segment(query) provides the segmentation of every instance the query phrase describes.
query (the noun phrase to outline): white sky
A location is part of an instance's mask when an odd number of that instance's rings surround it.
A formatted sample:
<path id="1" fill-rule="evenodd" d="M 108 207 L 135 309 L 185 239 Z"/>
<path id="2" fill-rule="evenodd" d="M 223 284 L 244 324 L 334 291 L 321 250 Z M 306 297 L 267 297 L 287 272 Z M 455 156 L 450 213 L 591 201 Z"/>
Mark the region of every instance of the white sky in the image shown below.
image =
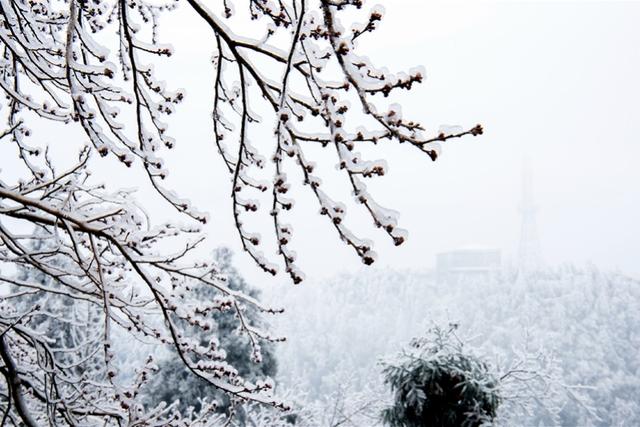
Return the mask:
<path id="1" fill-rule="evenodd" d="M 399 248 L 392 247 L 381 233 L 373 231 L 380 256 L 378 266 L 421 268 L 433 266 L 435 252 L 471 244 L 501 247 L 506 257 L 513 256 L 518 242 L 519 224 L 520 173 L 524 153 L 532 159 L 539 235 L 544 259 L 549 264 L 590 261 L 604 268 L 613 268 L 640 277 L 640 88 L 640 2 L 442 2 L 404 1 L 382 1 L 387 11 L 381 29 L 361 45 L 361 53 L 370 55 L 373 61 L 398 71 L 416 65 L 425 65 L 428 78 L 421 88 L 403 101 L 403 111 L 433 127 L 443 124 L 474 125 L 477 121 L 485 126 L 485 136 L 446 144 L 443 156 L 433 164 L 407 147 L 389 152 L 391 173 L 376 190 L 382 204 L 402 212 L 401 225 L 410 231 L 409 241 Z M 323 218 L 304 217 L 309 229 L 297 227 L 298 239 L 295 244 L 308 277 L 320 279 L 341 270 L 361 269 L 360 261 L 336 240 Z"/>
<path id="2" fill-rule="evenodd" d="M 598 264 L 636 274 L 640 272 L 640 226 L 636 223 L 640 215 L 640 170 L 637 166 L 640 104 L 640 28 L 640 3 L 488 3 L 466 3 L 392 2 L 387 7 L 389 33 L 389 62 L 403 65 L 413 60 L 425 64 L 429 78 L 423 99 L 425 117 L 436 122 L 483 123 L 488 131 L 481 139 L 463 141 L 449 148 L 440 162 L 427 167 L 432 180 L 442 182 L 445 188 L 429 196 L 432 202 L 411 203 L 408 208 L 398 204 L 414 237 L 402 253 L 384 258 L 408 266 L 421 262 L 413 253 L 425 254 L 430 261 L 433 250 L 476 242 L 512 250 L 517 242 L 518 220 L 516 214 L 522 153 L 528 153 L 533 161 L 535 194 L 539 207 L 538 223 L 542 248 L 548 263 L 591 260 Z M 424 216 L 436 221 L 436 225 L 421 224 Z M 414 44 L 410 47 L 406 41 L 414 31 Z M 419 14 L 409 4 L 420 5 Z"/>
<path id="3" fill-rule="evenodd" d="M 554 2 L 490 1 L 448 2 L 400 0 L 376 2 L 385 5 L 386 15 L 380 30 L 361 42 L 359 54 L 369 55 L 374 63 L 398 72 L 420 64 L 426 66 L 427 80 L 407 97 L 400 98 L 404 113 L 435 130 L 440 124 L 485 125 L 485 136 L 446 143 L 442 157 L 434 163 L 410 147 L 380 147 L 377 155 L 389 159 L 390 174 L 369 185 L 380 204 L 402 212 L 400 225 L 410 231 L 408 242 L 396 249 L 384 233 L 373 229 L 365 216 L 350 214 L 357 230 L 367 230 L 377 243 L 378 267 L 430 268 L 437 252 L 467 245 L 500 247 L 507 259 L 516 252 L 519 229 L 520 174 L 524 154 L 532 160 L 539 235 L 543 255 L 548 264 L 591 261 L 604 268 L 613 268 L 640 277 L 640 169 L 637 164 L 640 158 L 640 2 Z M 240 250 L 231 215 L 229 180 L 211 142 L 211 104 L 210 31 L 200 22 L 180 11 L 179 25 L 164 26 L 161 38 L 173 41 L 177 51 L 168 81 L 170 86 L 187 88 L 187 98 L 178 112 L 171 134 L 178 140 L 178 157 L 174 159 L 171 180 L 180 194 L 191 197 L 200 209 L 210 211 L 214 222 L 210 228 L 214 241 Z M 308 278 L 318 280 L 341 271 L 362 269 L 360 259 L 340 242 L 325 218 L 316 215 L 318 207 L 310 197 L 302 196 L 290 219 L 297 233 L 293 245 Z M 253 266 L 248 256 L 238 255 L 236 260 L 254 282 L 274 282 Z M 110 172 L 109 181 L 131 185 L 130 175 Z M 264 247 L 265 253 L 275 259 L 275 248 Z"/>
<path id="4" fill-rule="evenodd" d="M 447 143 L 443 155 L 435 164 L 406 146 L 377 152 L 389 159 L 391 173 L 372 184 L 380 204 L 401 211 L 401 226 L 410 230 L 409 241 L 395 249 L 377 229 L 368 234 L 377 241 L 378 267 L 427 268 L 433 265 L 436 252 L 470 244 L 502 248 L 506 259 L 513 256 L 518 243 L 520 178 L 523 154 L 532 159 L 539 235 L 544 259 L 549 264 L 591 261 L 604 268 L 613 268 L 640 277 L 640 168 L 636 165 L 640 156 L 640 27 L 640 2 L 440 2 L 436 1 L 381 1 L 387 12 L 380 30 L 361 43 L 361 54 L 369 55 L 375 64 L 399 71 L 417 65 L 425 65 L 428 80 L 409 96 L 401 99 L 404 113 L 436 129 L 440 124 L 485 125 L 485 136 Z M 294 245 L 308 278 L 320 279 L 344 270 L 358 270 L 363 264 L 337 238 L 325 218 L 314 215 L 318 207 L 303 197 L 292 220 L 297 233 Z M 239 248 L 227 202 L 222 203 L 214 197 L 228 198 L 228 180 L 204 183 L 218 227 L 214 230 L 220 242 Z M 198 105 L 193 118 L 197 138 L 209 130 L 208 116 L 210 108 L 206 92 L 188 90 L 188 102 Z M 237 258 L 254 279 L 268 281 L 244 255 Z M 191 25 L 180 28 L 183 39 L 192 41 L 198 26 Z M 206 67 L 192 76 L 194 81 L 211 78 Z M 200 52 L 203 46 L 190 44 L 190 49 Z M 205 65 L 208 53 L 197 55 Z M 223 165 L 216 160 L 211 166 L 221 170 Z M 196 115 L 206 128 L 196 125 Z"/>

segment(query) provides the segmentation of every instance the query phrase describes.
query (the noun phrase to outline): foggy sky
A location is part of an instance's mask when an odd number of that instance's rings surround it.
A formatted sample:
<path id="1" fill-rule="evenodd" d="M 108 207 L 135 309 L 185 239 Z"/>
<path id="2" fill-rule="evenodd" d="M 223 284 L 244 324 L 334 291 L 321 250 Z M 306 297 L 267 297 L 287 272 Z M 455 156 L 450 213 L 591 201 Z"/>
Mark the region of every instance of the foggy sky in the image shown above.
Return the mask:
<path id="1" fill-rule="evenodd" d="M 506 262 L 514 258 L 519 236 L 522 158 L 526 156 L 531 159 L 540 244 L 546 264 L 590 261 L 603 268 L 616 268 L 632 276 L 640 277 L 640 190 L 639 145 L 640 125 L 640 47 L 640 2 L 442 2 L 405 0 L 380 2 L 387 10 L 379 31 L 361 38 L 359 54 L 369 56 L 375 65 L 384 65 L 397 72 L 419 65 L 426 66 L 426 82 L 395 100 L 403 104 L 403 116 L 418 120 L 435 132 L 441 124 L 469 127 L 481 122 L 486 130 L 484 136 L 445 142 L 442 156 L 435 163 L 411 147 L 383 143 L 371 158 L 386 157 L 391 173 L 367 185 L 381 205 L 401 212 L 400 226 L 409 230 L 409 240 L 398 249 L 351 203 L 347 221 L 363 236 L 375 239 L 379 259 L 376 266 L 421 269 L 433 267 L 435 253 L 469 245 L 501 248 Z M 172 169 L 169 181 L 182 196 L 190 197 L 198 208 L 210 212 L 213 220 L 208 229 L 215 243 L 232 247 L 239 253 L 239 241 L 231 213 L 230 180 L 212 142 L 211 111 L 213 75 L 210 62 L 213 45 L 210 30 L 192 14 L 178 9 L 179 19 L 161 28 L 161 41 L 170 41 L 177 47 L 166 77 L 170 86 L 186 88 L 187 97 L 172 120 L 170 131 L 178 143 L 175 157 L 167 162 Z M 344 270 L 353 271 L 363 267 L 359 258 L 340 242 L 326 218 L 317 215 L 318 207 L 306 188 L 299 187 L 298 205 L 285 221 L 293 223 L 296 232 L 291 246 L 299 253 L 299 263 L 309 279 L 320 280 Z M 253 283 L 285 281 L 284 275 L 272 280 L 258 270 L 247 255 L 238 255 L 235 260 Z M 350 199 L 344 180 L 327 180 L 339 200 Z M 109 182 L 129 186 L 136 182 L 126 173 L 108 173 Z M 264 246 L 265 254 L 276 260 L 275 246 Z M 153 202 L 149 209 L 162 215 L 162 205 Z M 9 171 L 12 166 L 3 161 L 2 168 Z M 267 226 L 261 233 L 267 236 L 272 230 Z M 269 223 L 268 211 L 261 224 Z"/>
<path id="2" fill-rule="evenodd" d="M 410 231 L 409 240 L 399 248 L 392 247 L 381 232 L 373 231 L 379 256 L 378 267 L 427 268 L 433 265 L 435 253 L 470 244 L 501 248 L 506 261 L 515 257 L 519 236 L 522 158 L 526 155 L 531 159 L 540 245 L 546 264 L 593 262 L 603 268 L 616 268 L 628 274 L 640 277 L 640 170 L 638 166 L 640 125 L 640 28 L 640 3 L 629 2 L 438 2 L 432 1 L 382 1 L 387 11 L 380 30 L 361 42 L 360 53 L 369 55 L 374 63 L 397 71 L 424 64 L 428 75 L 425 83 L 402 100 L 404 115 L 416 118 L 435 129 L 441 124 L 485 125 L 484 136 L 445 143 L 442 157 L 435 164 L 406 147 L 383 151 L 389 161 L 391 173 L 376 182 L 374 193 L 382 204 L 402 212 L 400 225 Z M 296 249 L 308 277 L 318 279 L 342 271 L 363 268 L 358 258 L 337 240 L 325 218 L 304 216 L 308 229 L 297 228 Z M 222 231 L 221 238 L 237 246 L 234 235 Z M 255 278 L 265 280 L 258 272 Z"/>

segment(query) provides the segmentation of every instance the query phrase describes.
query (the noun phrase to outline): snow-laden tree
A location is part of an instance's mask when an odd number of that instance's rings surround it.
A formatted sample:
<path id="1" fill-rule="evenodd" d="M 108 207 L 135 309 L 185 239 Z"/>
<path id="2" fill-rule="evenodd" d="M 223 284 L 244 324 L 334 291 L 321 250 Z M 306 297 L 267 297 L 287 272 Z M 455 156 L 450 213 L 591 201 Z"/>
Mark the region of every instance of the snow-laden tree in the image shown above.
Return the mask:
<path id="1" fill-rule="evenodd" d="M 20 316 L 16 322 L 22 327 L 28 329 L 43 342 L 47 344 L 46 351 L 36 352 L 36 360 L 22 359 L 27 363 L 20 366 L 21 370 L 55 369 L 57 367 L 64 367 L 63 372 L 70 377 L 81 378 L 87 382 L 104 380 L 104 371 L 101 367 L 99 353 L 101 349 L 102 337 L 100 325 L 101 314 L 97 306 L 85 301 L 72 298 L 50 277 L 37 270 L 19 267 L 18 283 L 26 282 L 35 285 L 29 289 L 15 284 L 10 287 L 13 298 L 11 306 L 3 305 L 2 310 L 11 317 Z M 63 381 L 54 385 L 61 389 L 55 393 L 80 394 L 85 389 L 82 384 L 72 385 Z M 4 368 L 8 369 L 11 362 L 7 342 L 2 341 Z M 47 251 L 36 232 L 31 250 L 42 252 Z M 2 404 L 7 406 L 5 417 L 9 416 L 11 388 Z M 62 271 L 66 267 L 62 257 L 57 267 Z M 52 263 L 56 263 L 55 250 L 50 249 Z"/>
<path id="2" fill-rule="evenodd" d="M 246 317 L 248 306 L 267 314 L 279 312 L 230 287 L 213 260 L 195 258 L 212 246 L 201 227 L 209 218 L 166 184 L 172 147 L 183 142 L 173 140 L 168 118 L 187 97 L 176 88 L 189 73 L 174 74 L 168 85 L 161 81 L 156 71 L 174 52 L 162 34 L 179 3 L 136 0 L 98 1 L 74 0 L 1 0 L 0 5 L 0 86 L 5 96 L 2 105 L 0 200 L 0 281 L 3 285 L 0 306 L 0 337 L 2 422 L 12 424 L 81 424 L 160 425 L 209 422 L 213 403 L 191 421 L 183 419 L 174 407 L 142 408 L 138 392 L 155 370 L 153 359 L 138 369 L 134 384 L 119 384 L 113 343 L 114 331 L 123 331 L 134 339 L 172 347 L 187 370 L 237 400 L 286 407 L 272 395 L 271 382 L 243 380 L 227 360 L 214 332 L 213 313 L 230 310 L 255 362 L 262 361 L 261 343 L 279 340 Z M 296 169 L 340 239 L 350 246 L 366 265 L 377 258 L 370 241 L 356 236 L 345 224 L 345 204 L 332 199 L 307 148 L 319 146 L 333 151 L 346 184 L 371 220 L 399 246 L 406 237 L 393 212 L 378 205 L 367 191 L 365 180 L 386 174 L 385 160 L 366 160 L 358 153 L 361 147 L 392 141 L 404 143 L 435 160 L 441 140 L 482 133 L 480 125 L 466 131 L 449 128 L 430 133 L 418 122 L 404 117 L 399 105 L 385 103 L 386 97 L 423 81 L 423 70 L 397 74 L 373 66 L 357 49 L 358 42 L 376 29 L 383 15 L 379 6 L 362 13 L 360 0 L 272 0 L 224 1 L 210 6 L 199 0 L 185 0 L 180 6 L 210 28 L 209 38 L 191 41 L 216 46 L 211 72 L 212 144 L 216 144 L 231 179 L 232 213 L 242 246 L 262 269 L 275 275 L 278 266 L 260 252 L 261 236 L 246 224 L 246 217 L 257 211 L 270 216 L 277 257 L 295 284 L 303 279 L 290 246 L 292 231 L 285 218 L 294 204 L 287 172 Z M 22 306 L 18 300 L 33 293 L 66 298 L 99 310 L 99 369 L 90 380 L 77 369 L 84 360 L 69 348 L 70 362 L 56 358 L 52 337 L 29 325 L 48 305 Z M 111 158 L 144 177 L 144 185 L 180 218 L 166 223 L 134 191 L 101 183 L 94 173 L 101 167 L 114 176 L 120 173 Z M 234 32 L 235 24 L 250 19 L 255 39 Z M 203 302 L 191 297 L 200 288 L 212 289 L 216 296 Z M 184 323 L 211 337 L 207 343 L 186 334 Z M 264 210 L 252 197 L 264 192 L 270 201 Z M 97 338 L 92 334 L 76 347 L 88 348 Z M 260 168 L 273 170 L 270 179 L 260 180 Z M 257 132 L 265 122 L 273 133 Z M 42 245 L 33 245 L 33 227 Z M 364 17 L 362 25 L 344 22 L 358 19 Z M 27 273 L 16 276 L 17 266 Z"/>
<path id="3" fill-rule="evenodd" d="M 78 368 L 88 373 L 96 368 L 92 365 L 96 360 L 95 354 L 100 347 L 101 339 L 99 325 L 100 312 L 96 306 L 84 301 L 77 301 L 61 292 L 53 299 L 46 291 L 36 288 L 27 290 L 16 285 L 11 285 L 11 291 L 23 294 L 15 299 L 14 311 L 26 313 L 34 312 L 25 317 L 21 324 L 32 329 L 48 339 L 53 355 L 63 363 L 71 363 L 73 359 L 79 356 L 85 360 L 84 365 Z M 58 288 L 57 283 L 40 271 L 18 267 L 18 280 L 38 284 L 43 288 Z M 38 240 L 39 235 L 35 233 L 32 250 L 43 251 L 43 241 Z M 59 268 L 64 269 L 64 265 L 60 263 Z"/>
<path id="4" fill-rule="evenodd" d="M 309 392 L 309 401 L 329 411 L 331 403 L 319 402 L 317 396 L 329 396 L 340 391 L 341 384 L 352 380 L 357 391 L 365 391 L 372 380 L 382 382 L 377 359 L 395 353 L 415 336 L 420 336 L 434 324 L 459 323 L 458 333 L 468 347 L 493 366 L 499 380 L 499 393 L 502 400 L 495 425 L 592 426 L 634 426 L 640 423 L 640 361 L 637 350 L 640 345 L 640 281 L 616 272 L 601 271 L 591 266 L 583 267 L 563 265 L 533 273 L 527 283 L 518 282 L 515 270 L 491 279 L 473 279 L 450 284 L 436 283 L 433 273 L 412 271 L 372 270 L 346 275 L 298 289 L 296 293 L 285 293 L 279 289 L 272 299 L 292 308 L 275 320 L 275 326 L 287 336 L 288 342 L 277 347 L 278 361 L 290 368 L 278 371 L 280 387 L 295 387 L 299 384 Z M 355 424 L 370 427 L 372 423 Z M 329 306 L 332 316 L 326 315 Z"/>
<path id="5" fill-rule="evenodd" d="M 190 372 L 180 360 L 176 353 L 173 351 L 157 359 L 159 374 L 155 375 L 143 391 L 147 401 L 156 402 L 164 401 L 170 404 L 179 399 L 178 409 L 184 414 L 192 407 L 196 412 L 201 410 L 201 400 L 205 398 L 210 400 L 215 399 L 218 403 L 217 412 L 230 414 L 232 410 L 241 421 L 246 417 L 243 408 L 234 406 L 227 395 L 210 387 L 208 383 Z M 212 319 L 215 323 L 215 331 L 219 341 L 217 345 L 225 349 L 227 362 L 234 366 L 241 378 L 251 381 L 275 377 L 277 366 L 272 343 L 265 343 L 262 347 L 263 363 L 255 364 L 246 350 L 246 338 L 235 334 L 237 323 L 231 311 L 212 313 Z M 228 287 L 233 290 L 242 292 L 254 298 L 259 297 L 259 292 L 248 284 L 232 264 L 232 254 L 229 249 L 221 248 L 215 251 L 214 258 L 221 271 L 227 278 Z M 210 288 L 197 289 L 193 297 L 204 302 L 215 297 L 215 292 Z M 258 311 L 248 306 L 245 317 L 254 325 L 262 326 L 262 320 Z M 196 330 L 192 338 L 200 338 L 202 345 L 206 345 L 210 335 Z M 189 332 L 192 328 L 186 323 L 183 329 Z"/>
<path id="6" fill-rule="evenodd" d="M 384 369 L 385 381 L 394 393 L 394 403 L 383 411 L 384 424 L 393 427 L 419 427 L 423 426 L 444 427 L 476 427 L 490 425 L 497 414 L 500 403 L 498 388 L 499 379 L 485 362 L 468 351 L 454 333 L 458 325 L 453 325 L 446 329 L 434 327 L 424 336 L 414 340 L 395 360 L 385 362 Z"/>

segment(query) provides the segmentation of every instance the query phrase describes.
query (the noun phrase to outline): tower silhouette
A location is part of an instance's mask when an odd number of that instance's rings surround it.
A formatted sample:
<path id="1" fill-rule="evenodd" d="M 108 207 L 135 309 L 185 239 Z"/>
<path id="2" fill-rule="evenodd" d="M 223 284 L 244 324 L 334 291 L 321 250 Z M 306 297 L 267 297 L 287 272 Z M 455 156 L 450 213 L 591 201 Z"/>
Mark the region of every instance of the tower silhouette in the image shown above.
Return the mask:
<path id="1" fill-rule="evenodd" d="M 531 164 L 528 158 L 523 159 L 522 180 L 522 199 L 520 205 L 521 222 L 520 239 L 518 251 L 518 275 L 523 278 L 541 269 L 542 262 L 538 237 L 536 219 L 536 208 L 533 197 Z"/>

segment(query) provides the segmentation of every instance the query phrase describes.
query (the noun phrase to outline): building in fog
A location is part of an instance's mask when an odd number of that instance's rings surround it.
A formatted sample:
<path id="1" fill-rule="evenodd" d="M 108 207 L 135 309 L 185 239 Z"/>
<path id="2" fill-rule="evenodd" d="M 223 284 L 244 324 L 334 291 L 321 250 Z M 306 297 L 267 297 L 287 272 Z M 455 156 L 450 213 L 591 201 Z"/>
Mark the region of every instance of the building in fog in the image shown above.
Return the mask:
<path id="1" fill-rule="evenodd" d="M 438 283 L 457 283 L 463 281 L 471 281 L 475 279 L 488 279 L 494 276 L 499 272 L 501 265 L 501 251 L 498 249 L 482 248 L 464 248 L 437 254 L 436 265 L 436 274 Z"/>

